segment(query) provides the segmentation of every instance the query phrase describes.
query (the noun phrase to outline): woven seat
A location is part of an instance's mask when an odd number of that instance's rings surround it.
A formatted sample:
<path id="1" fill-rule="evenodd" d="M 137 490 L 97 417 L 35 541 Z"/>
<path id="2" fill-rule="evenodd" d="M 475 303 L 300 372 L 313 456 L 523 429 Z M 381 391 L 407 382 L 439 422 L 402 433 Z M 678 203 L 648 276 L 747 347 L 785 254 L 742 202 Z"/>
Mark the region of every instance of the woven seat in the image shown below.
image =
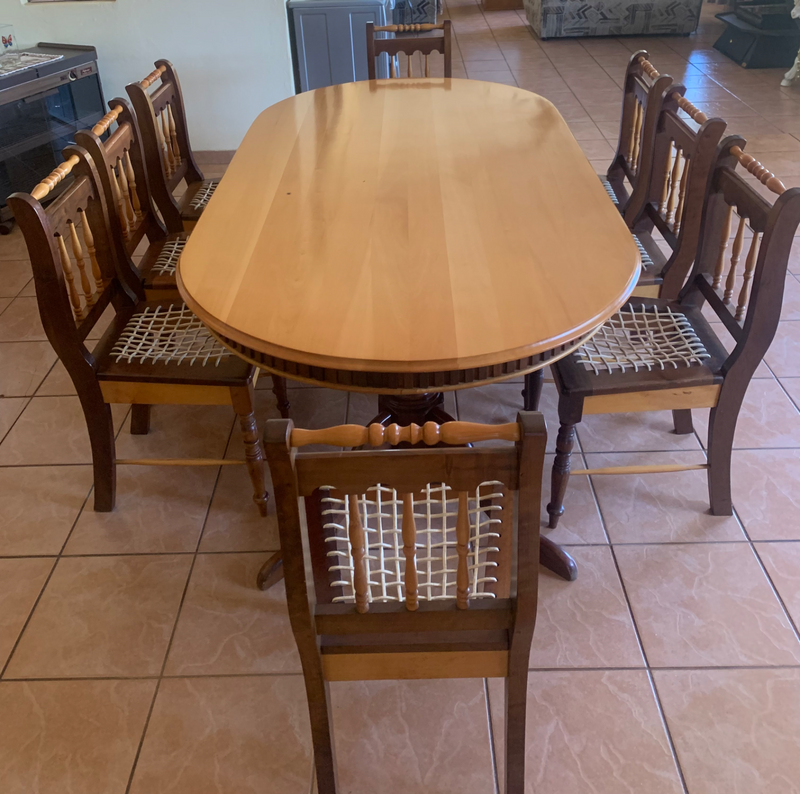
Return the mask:
<path id="1" fill-rule="evenodd" d="M 649 306 L 643 305 L 638 307 L 628 307 L 618 312 L 602 326 L 598 333 L 575 353 L 576 358 L 583 363 L 584 367 L 594 373 L 632 370 L 637 373 L 640 369 L 649 370 L 700 364 L 711 357 L 686 315 L 669 307 Z"/>
<path id="2" fill-rule="evenodd" d="M 112 348 L 111 354 L 117 362 L 160 363 L 170 363 L 205 366 L 209 364 L 218 366 L 223 359 L 232 356 L 231 352 L 213 337 L 199 319 L 188 308 L 184 303 L 165 306 L 145 306 L 144 310 L 136 313 L 129 319 Z"/>
<path id="3" fill-rule="evenodd" d="M 633 234 L 633 238 L 635 243 L 640 254 L 642 271 L 649 274 L 656 270 L 656 266 L 650 255 L 645 248 L 642 242 L 637 235 Z"/>
<path id="4" fill-rule="evenodd" d="M 220 180 L 212 179 L 214 180 L 204 180 L 193 193 L 188 203 L 189 209 L 197 211 L 204 209 L 213 195 L 218 185 Z"/>
<path id="5" fill-rule="evenodd" d="M 180 239 L 167 241 L 164 245 L 156 258 L 151 271 L 152 275 L 163 275 L 174 276 L 176 272 L 178 260 L 186 244 L 186 239 Z"/>
<path id="6" fill-rule="evenodd" d="M 602 176 L 600 176 L 600 181 L 609 197 L 616 206 L 619 206 L 619 201 L 616 195 L 610 182 Z"/>
<path id="7" fill-rule="evenodd" d="M 428 485 L 420 498 L 414 499 L 419 600 L 436 601 L 456 598 L 457 552 L 456 523 L 459 501 L 447 485 Z M 359 497 L 362 525 L 366 533 L 366 557 L 368 565 L 369 602 L 404 602 L 406 598 L 404 574 L 405 568 L 401 520 L 404 502 L 394 489 L 377 484 Z M 499 563 L 492 557 L 498 554 L 503 505 L 496 502 L 504 497 L 503 483 L 492 481 L 480 485 L 470 501 L 469 561 L 470 599 L 495 598 L 496 594 L 486 585 L 496 585 L 498 580 L 493 573 Z M 353 578 L 354 566 L 351 546 L 348 539 L 350 530 L 348 497 L 338 498 L 329 494 L 321 499 L 326 543 L 328 547 L 329 571 L 333 574 L 330 586 L 343 594 L 332 597 L 332 603 L 355 603 L 355 592 Z"/>

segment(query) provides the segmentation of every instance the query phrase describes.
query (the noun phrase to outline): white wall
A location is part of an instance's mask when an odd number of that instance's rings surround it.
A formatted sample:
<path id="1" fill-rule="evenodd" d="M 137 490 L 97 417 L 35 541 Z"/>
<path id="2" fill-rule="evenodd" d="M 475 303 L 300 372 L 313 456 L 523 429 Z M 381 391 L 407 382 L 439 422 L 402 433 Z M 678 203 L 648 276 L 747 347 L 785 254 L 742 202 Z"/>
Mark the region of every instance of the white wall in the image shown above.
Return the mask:
<path id="1" fill-rule="evenodd" d="M 294 93 L 284 0 L 97 0 L 29 4 L 14 0 L 0 0 L 0 22 L 13 24 L 20 48 L 42 41 L 93 45 L 97 49 L 100 73 L 106 100 L 125 95 L 124 86 L 149 74 L 157 58 L 169 59 L 177 70 L 183 89 L 192 146 L 194 150 L 227 150 L 237 148 L 253 119 L 266 107 Z"/>

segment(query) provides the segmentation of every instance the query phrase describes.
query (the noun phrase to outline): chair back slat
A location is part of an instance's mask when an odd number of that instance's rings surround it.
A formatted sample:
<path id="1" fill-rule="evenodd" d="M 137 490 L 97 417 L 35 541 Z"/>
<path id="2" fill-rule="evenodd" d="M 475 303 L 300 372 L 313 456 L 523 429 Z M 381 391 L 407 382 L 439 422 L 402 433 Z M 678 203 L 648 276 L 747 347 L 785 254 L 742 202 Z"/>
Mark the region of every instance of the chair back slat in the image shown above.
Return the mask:
<path id="1" fill-rule="evenodd" d="M 368 76 L 371 81 L 377 78 L 376 57 L 388 56 L 390 78 L 401 77 L 398 55 L 402 53 L 407 56 L 406 67 L 406 77 L 411 78 L 418 76 L 430 77 L 429 55 L 435 52 L 444 55 L 444 75 L 447 79 L 452 76 L 451 23 L 449 19 L 437 24 L 419 24 L 375 26 L 371 21 L 366 24 L 366 33 L 368 68 Z M 419 51 L 423 59 L 422 64 L 423 74 L 415 75 L 412 56 Z M 411 36 L 407 34 L 415 33 L 428 33 L 441 30 L 442 36 Z M 390 34 L 396 37 L 388 38 L 376 38 L 375 33 Z"/>
<path id="2" fill-rule="evenodd" d="M 406 608 L 410 611 L 416 611 L 418 607 L 418 578 L 416 556 L 416 546 L 417 538 L 413 494 L 403 494 L 402 533 L 403 549 L 405 564 L 404 579 Z"/>

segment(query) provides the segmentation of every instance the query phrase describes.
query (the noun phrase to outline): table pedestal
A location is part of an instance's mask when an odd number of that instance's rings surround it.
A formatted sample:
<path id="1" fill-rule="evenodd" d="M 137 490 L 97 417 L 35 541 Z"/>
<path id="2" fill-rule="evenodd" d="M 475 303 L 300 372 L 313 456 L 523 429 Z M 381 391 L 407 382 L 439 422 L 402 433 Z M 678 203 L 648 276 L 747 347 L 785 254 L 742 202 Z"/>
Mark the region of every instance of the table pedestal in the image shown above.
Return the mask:
<path id="1" fill-rule="evenodd" d="M 379 412 L 370 424 L 377 423 L 384 426 L 394 423 L 401 425 L 415 424 L 422 425 L 429 420 L 441 424 L 455 419 L 444 409 L 444 394 L 440 392 L 415 395 L 379 395 Z M 577 566 L 573 558 L 561 547 L 546 537 L 540 535 L 540 564 L 565 580 L 572 581 L 577 578 Z M 257 582 L 259 589 L 266 590 L 283 577 L 280 551 L 269 558 L 259 572 Z M 541 372 L 537 372 L 531 382 L 527 384 L 526 404 L 538 402 L 538 394 L 535 389 L 541 390 Z"/>

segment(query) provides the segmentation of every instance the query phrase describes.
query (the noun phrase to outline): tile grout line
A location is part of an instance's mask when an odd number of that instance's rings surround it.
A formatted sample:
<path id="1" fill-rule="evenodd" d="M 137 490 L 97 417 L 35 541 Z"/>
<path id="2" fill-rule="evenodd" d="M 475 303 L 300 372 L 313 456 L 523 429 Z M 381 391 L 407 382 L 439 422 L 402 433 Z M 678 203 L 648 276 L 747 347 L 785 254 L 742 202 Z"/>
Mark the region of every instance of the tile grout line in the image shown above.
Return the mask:
<path id="1" fill-rule="evenodd" d="M 488 679 L 484 678 L 483 683 L 486 707 L 488 730 L 490 754 L 493 773 L 494 787 L 495 794 L 500 794 L 501 790 L 498 769 L 497 756 L 491 712 L 491 699 L 488 682 Z"/>

